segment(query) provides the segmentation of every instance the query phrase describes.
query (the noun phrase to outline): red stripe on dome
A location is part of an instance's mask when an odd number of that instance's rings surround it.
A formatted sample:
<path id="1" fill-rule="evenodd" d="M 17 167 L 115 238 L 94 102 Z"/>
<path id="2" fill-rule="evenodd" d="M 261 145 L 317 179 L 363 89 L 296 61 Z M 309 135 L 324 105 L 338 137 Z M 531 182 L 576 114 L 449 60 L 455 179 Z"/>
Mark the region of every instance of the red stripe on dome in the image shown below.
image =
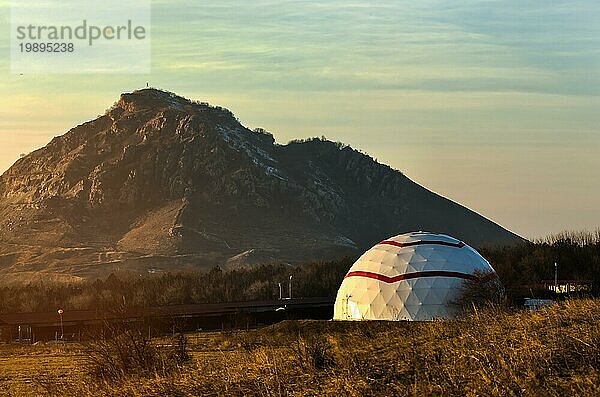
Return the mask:
<path id="1" fill-rule="evenodd" d="M 384 240 L 376 245 L 390 245 L 398 247 L 405 247 L 419 245 L 439 245 L 450 246 L 460 248 L 464 247 L 465 243 L 461 241 L 457 243 L 442 241 L 425 241 L 403 242 L 399 242 L 388 240 Z"/>
<path id="2" fill-rule="evenodd" d="M 375 279 L 387 283 L 393 283 L 404 280 L 426 277 L 446 277 L 466 279 L 475 279 L 474 275 L 465 273 L 449 271 L 428 271 L 408 273 L 392 277 L 366 271 L 351 271 L 344 278 L 353 277 L 363 277 Z"/>

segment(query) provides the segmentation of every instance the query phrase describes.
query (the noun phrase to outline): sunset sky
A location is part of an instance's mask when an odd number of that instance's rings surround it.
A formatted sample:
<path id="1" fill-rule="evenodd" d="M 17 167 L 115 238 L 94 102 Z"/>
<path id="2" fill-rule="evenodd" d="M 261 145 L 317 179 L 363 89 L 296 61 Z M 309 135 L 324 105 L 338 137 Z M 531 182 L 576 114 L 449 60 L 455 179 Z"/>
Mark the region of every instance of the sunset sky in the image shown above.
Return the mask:
<path id="1" fill-rule="evenodd" d="M 325 135 L 329 139 L 343 141 L 398 169 L 417 182 L 476 211 L 525 237 L 537 237 L 567 229 L 590 229 L 600 226 L 600 4 L 597 0 L 571 1 L 531 0 L 308 1 L 246 1 L 155 0 L 152 9 L 152 73 L 147 75 L 117 74 L 87 75 L 11 74 L 9 41 L 10 1 L 0 0 L 0 53 L 0 171 L 4 171 L 23 153 L 28 153 L 80 123 L 96 117 L 118 99 L 119 94 L 150 84 L 191 98 L 227 107 L 248 127 L 262 127 L 274 133 L 279 144 L 297 138 Z"/>

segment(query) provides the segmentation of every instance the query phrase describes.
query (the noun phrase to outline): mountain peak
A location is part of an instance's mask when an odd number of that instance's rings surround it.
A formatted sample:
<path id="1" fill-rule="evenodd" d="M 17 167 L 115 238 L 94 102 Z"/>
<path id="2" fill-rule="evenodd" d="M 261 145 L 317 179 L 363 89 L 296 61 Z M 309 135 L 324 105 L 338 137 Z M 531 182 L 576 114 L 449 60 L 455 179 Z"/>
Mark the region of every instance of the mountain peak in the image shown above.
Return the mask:
<path id="1" fill-rule="evenodd" d="M 183 111 L 186 107 L 191 108 L 193 104 L 199 105 L 187 99 L 170 92 L 152 88 L 146 88 L 144 89 L 136 90 L 130 93 L 125 93 L 121 94 L 120 98 L 116 105 L 128 111 L 134 111 L 146 109 L 151 109 L 155 110 L 167 107 L 177 108 Z"/>

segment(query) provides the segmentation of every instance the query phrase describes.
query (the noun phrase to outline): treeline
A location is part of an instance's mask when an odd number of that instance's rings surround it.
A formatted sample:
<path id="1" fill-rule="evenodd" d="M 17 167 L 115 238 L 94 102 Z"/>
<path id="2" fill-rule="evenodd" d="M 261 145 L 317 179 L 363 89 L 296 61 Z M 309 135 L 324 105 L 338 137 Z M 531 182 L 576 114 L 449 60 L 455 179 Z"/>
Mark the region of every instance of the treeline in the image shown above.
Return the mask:
<path id="1" fill-rule="evenodd" d="M 292 293 L 294 297 L 335 296 L 342 279 L 356 258 L 347 258 L 337 261 L 311 263 L 300 266 L 276 265 L 266 265 L 250 269 L 224 271 L 217 267 L 207 272 L 167 273 L 150 274 L 142 277 L 125 273 L 111 274 L 108 278 L 74 284 L 31 284 L 23 286 L 0 286 L 0 312 L 49 312 L 62 308 L 66 310 L 111 310 L 122 307 L 140 307 L 200 303 L 212 303 L 277 299 L 279 295 L 278 283 L 282 284 L 283 297 L 288 297 L 288 278 L 292 275 Z M 592 295 L 600 296 L 600 229 L 594 232 L 566 232 L 517 246 L 497 247 L 485 247 L 478 250 L 496 270 L 511 302 L 515 302 L 524 297 L 544 298 L 552 296 L 543 287 L 542 281 L 554 279 L 554 262 L 558 263 L 558 279 L 587 280 L 592 282 Z"/>
<path id="2" fill-rule="evenodd" d="M 0 313 L 29 312 L 51 312 L 61 308 L 65 310 L 104 310 L 109 311 L 124 307 L 146 307 L 198 303 L 212 303 L 279 299 L 279 282 L 282 286 L 283 298 L 288 297 L 290 277 L 293 297 L 326 296 L 334 295 L 344 275 L 353 262 L 353 257 L 338 261 L 318 262 L 300 266 L 278 265 L 265 265 L 250 269 L 223 271 L 217 267 L 207 272 L 160 273 L 142 276 L 125 273 L 111 274 L 108 278 L 74 284 L 33 284 L 18 286 L 0 286 Z"/>
<path id="3" fill-rule="evenodd" d="M 551 294 L 541 286 L 543 280 L 554 280 L 555 264 L 557 262 L 558 280 L 568 280 L 589 281 L 593 284 L 591 294 L 597 297 L 600 293 L 600 228 L 592 232 L 582 231 L 568 231 L 553 235 L 517 246 L 495 247 L 485 247 L 478 250 L 494 267 L 507 291 L 509 299 L 514 301 L 524 297 L 533 297 L 538 298 L 551 297 Z"/>

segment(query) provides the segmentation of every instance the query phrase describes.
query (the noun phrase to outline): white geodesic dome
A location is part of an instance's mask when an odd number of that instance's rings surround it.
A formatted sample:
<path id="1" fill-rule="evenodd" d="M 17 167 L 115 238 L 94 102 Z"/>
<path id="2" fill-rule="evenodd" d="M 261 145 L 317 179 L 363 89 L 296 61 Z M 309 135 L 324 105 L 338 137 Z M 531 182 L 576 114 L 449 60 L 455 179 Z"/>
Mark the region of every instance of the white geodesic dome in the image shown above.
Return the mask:
<path id="1" fill-rule="evenodd" d="M 494 271 L 490 264 L 475 250 L 461 241 L 446 235 L 424 232 L 414 232 L 396 236 L 379 243 L 367 251 L 355 262 L 346 275 L 338 291 L 334 308 L 334 320 L 396 320 L 425 321 L 437 318 L 449 318 L 456 314 L 457 308 L 454 303 L 459 296 L 460 289 L 466 279 L 472 279 L 475 272 L 489 273 Z"/>

